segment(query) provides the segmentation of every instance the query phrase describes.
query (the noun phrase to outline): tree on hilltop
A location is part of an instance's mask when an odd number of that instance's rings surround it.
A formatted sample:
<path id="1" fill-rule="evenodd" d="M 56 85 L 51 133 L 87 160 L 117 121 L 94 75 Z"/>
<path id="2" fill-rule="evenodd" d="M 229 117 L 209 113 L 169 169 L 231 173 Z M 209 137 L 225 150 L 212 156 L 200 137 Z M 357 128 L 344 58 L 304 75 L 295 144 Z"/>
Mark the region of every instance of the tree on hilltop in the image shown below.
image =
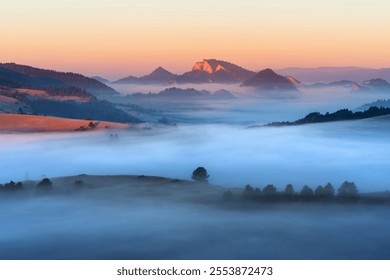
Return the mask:
<path id="1" fill-rule="evenodd" d="M 204 182 L 208 182 L 209 174 L 208 176 L 207 170 L 203 167 L 199 167 L 195 169 L 192 174 L 192 179 L 197 181 Z"/>

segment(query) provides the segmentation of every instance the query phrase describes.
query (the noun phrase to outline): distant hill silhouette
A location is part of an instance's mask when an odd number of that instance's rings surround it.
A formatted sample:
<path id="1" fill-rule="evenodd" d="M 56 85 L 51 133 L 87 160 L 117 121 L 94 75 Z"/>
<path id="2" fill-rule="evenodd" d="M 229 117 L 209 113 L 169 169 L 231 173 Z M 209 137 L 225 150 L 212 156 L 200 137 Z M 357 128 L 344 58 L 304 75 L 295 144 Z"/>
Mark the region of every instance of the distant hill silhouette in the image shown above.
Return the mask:
<path id="1" fill-rule="evenodd" d="M 361 82 L 357 82 L 348 80 L 344 80 L 336 81 L 328 83 L 316 83 L 309 85 L 304 86 L 307 88 L 319 88 L 336 87 L 340 87 L 349 89 L 354 92 L 389 92 L 390 94 L 390 83 L 383 79 L 379 78 L 375 78 L 375 79 L 368 80 Z"/>
<path id="2" fill-rule="evenodd" d="M 297 91 L 297 87 L 294 84 L 296 80 L 292 77 L 288 78 L 277 74 L 271 69 L 267 68 L 267 69 L 261 71 L 256 74 L 242 83 L 241 86 L 248 87 L 255 87 L 259 90 L 264 91 Z"/>
<path id="3" fill-rule="evenodd" d="M 384 100 L 385 99 L 382 99 L 369 103 L 363 105 L 356 109 L 359 110 L 366 110 L 370 108 L 371 107 L 378 107 L 378 108 L 382 107 L 386 108 L 390 108 L 390 99 Z"/>
<path id="4" fill-rule="evenodd" d="M 367 90 L 376 91 L 386 92 L 390 93 L 390 83 L 385 80 L 380 78 L 375 78 L 377 79 L 373 79 L 365 81 L 361 83 L 362 87 L 363 90 Z"/>
<path id="5" fill-rule="evenodd" d="M 161 84 L 170 82 L 177 77 L 177 75 L 172 73 L 161 67 L 156 68 L 153 72 L 149 74 L 139 78 L 142 82 L 149 83 L 159 83 Z"/>
<path id="6" fill-rule="evenodd" d="M 275 70 L 280 74 L 286 76 L 292 76 L 300 80 L 305 83 L 311 83 L 322 82 L 327 83 L 340 80 L 361 81 L 373 79 L 377 77 L 380 77 L 384 79 L 390 80 L 390 68 L 382 68 L 378 69 L 355 67 L 320 67 L 314 68 L 292 67 L 281 69 Z"/>
<path id="7" fill-rule="evenodd" d="M 112 95 L 119 94 L 115 90 L 96 80 L 84 76 L 80 74 L 60 72 L 52 70 L 48 70 L 36 68 L 29 66 L 12 63 L 0 63 L 0 85 L 12 87 L 43 88 L 41 87 L 75 87 L 86 90 L 90 93 L 96 96 L 103 95 Z"/>
<path id="8" fill-rule="evenodd" d="M 178 100 L 201 99 L 235 99 L 236 97 L 229 92 L 225 90 L 220 90 L 213 93 L 206 90 L 202 90 L 200 91 L 192 88 L 184 89 L 173 87 L 164 90 L 158 93 L 148 93 L 150 94 L 136 93 L 128 97 L 139 100 L 146 99 L 151 99 Z"/>
<path id="9" fill-rule="evenodd" d="M 335 87 L 352 88 L 355 84 L 357 87 L 357 83 L 353 81 L 347 80 L 338 80 L 340 81 L 329 82 L 331 83 L 326 83 L 320 82 L 322 83 L 315 83 L 310 85 L 306 85 L 306 88 L 318 88 Z"/>
<path id="10" fill-rule="evenodd" d="M 151 73 L 147 75 L 138 78 L 133 76 L 129 76 L 118 80 L 112 83 L 119 84 L 127 84 L 125 83 L 134 84 L 168 84 L 172 81 L 177 77 L 177 75 L 172 73 L 161 67 L 159 67 L 156 69 Z"/>

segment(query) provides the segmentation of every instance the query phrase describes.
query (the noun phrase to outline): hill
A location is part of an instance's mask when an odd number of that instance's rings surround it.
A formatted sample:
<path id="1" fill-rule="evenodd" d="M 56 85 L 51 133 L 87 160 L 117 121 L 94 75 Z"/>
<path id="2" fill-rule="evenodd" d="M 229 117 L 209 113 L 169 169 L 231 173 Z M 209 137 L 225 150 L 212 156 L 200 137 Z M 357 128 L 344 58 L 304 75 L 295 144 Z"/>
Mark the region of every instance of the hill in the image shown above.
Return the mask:
<path id="1" fill-rule="evenodd" d="M 261 91 L 297 91 L 297 87 L 293 84 L 298 83 L 295 79 L 291 77 L 287 78 L 283 76 L 277 74 L 272 70 L 268 68 L 259 72 L 250 78 L 244 81 L 240 86 L 247 87 L 255 87 Z"/>
<path id="2" fill-rule="evenodd" d="M 0 114 L 0 132 L 54 132 L 77 131 L 75 130 L 82 131 L 99 129 L 112 128 L 119 129 L 128 128 L 130 125 L 125 124 L 102 121 L 81 120 L 61 118 L 30 115 L 10 114 Z"/>
<path id="3" fill-rule="evenodd" d="M 46 115 L 65 118 L 84 119 L 95 119 L 113 122 L 132 123 L 138 123 L 142 121 L 125 112 L 117 108 L 110 102 L 98 99 L 90 94 L 85 90 L 73 87 L 69 88 L 41 87 L 41 89 L 19 88 L 0 87 L 0 113 L 5 113 L 42 115 Z"/>
<path id="4" fill-rule="evenodd" d="M 104 78 L 100 76 L 92 76 L 91 79 L 94 79 L 104 84 L 107 84 L 111 82 L 109 80 Z"/>
<path id="5" fill-rule="evenodd" d="M 371 107 L 365 111 L 359 112 L 353 112 L 347 109 L 342 109 L 335 112 L 331 113 L 322 114 L 318 112 L 313 112 L 307 115 L 303 118 L 295 121 L 274 122 L 264 126 L 287 126 L 307 124 L 340 121 L 365 119 L 379 116 L 390 115 L 390 108 L 376 107 Z"/>
<path id="6" fill-rule="evenodd" d="M 59 72 L 58 71 L 41 69 L 29 66 L 12 63 L 0 63 L 0 85 L 18 88 L 23 87 L 38 89 L 48 87 L 62 88 L 67 87 L 76 87 L 82 89 L 84 89 L 93 95 L 97 96 L 102 95 L 113 95 L 120 94 L 113 89 L 95 79 L 86 77 L 80 74 Z"/>

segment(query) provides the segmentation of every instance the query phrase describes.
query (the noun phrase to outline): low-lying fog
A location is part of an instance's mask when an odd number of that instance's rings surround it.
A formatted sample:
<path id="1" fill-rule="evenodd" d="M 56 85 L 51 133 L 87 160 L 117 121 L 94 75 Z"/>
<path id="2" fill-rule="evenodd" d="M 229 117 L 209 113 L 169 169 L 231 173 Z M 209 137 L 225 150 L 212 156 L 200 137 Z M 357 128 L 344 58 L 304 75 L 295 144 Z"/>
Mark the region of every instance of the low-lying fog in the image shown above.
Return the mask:
<path id="1" fill-rule="evenodd" d="M 346 108 L 351 110 L 355 110 L 363 104 L 370 103 L 379 99 L 388 99 L 390 94 L 352 92 L 349 88 L 335 87 L 312 89 L 300 89 L 300 92 L 294 93 L 256 93 L 254 88 L 243 87 L 233 84 L 185 84 L 183 85 L 172 85 L 181 88 L 194 88 L 197 90 L 206 90 L 213 92 L 222 89 L 230 91 L 238 99 L 230 100 L 206 100 L 200 101 L 192 100 L 189 102 L 173 102 L 169 99 L 156 101 L 148 100 L 140 101 L 123 99 L 123 103 L 135 103 L 147 109 L 162 110 L 163 115 L 167 117 L 169 121 L 180 123 L 202 124 L 207 123 L 218 123 L 231 124 L 245 126 L 256 124 L 264 124 L 276 121 L 294 120 L 303 117 L 307 114 L 316 111 L 323 113 L 335 111 Z M 149 85 L 118 85 L 112 84 L 112 86 L 124 96 L 137 92 L 144 93 L 156 93 L 173 86 Z M 116 97 L 115 103 L 121 102 Z"/>
<path id="2" fill-rule="evenodd" d="M 49 196 L 26 199 L 1 200 L 0 209 L 1 230 L 0 241 L 0 259 L 388 259 L 390 255 L 390 246 L 388 238 L 390 227 L 388 220 L 389 209 L 385 206 L 333 205 L 318 206 L 314 205 L 299 206 L 271 205 L 250 211 L 221 209 L 199 205 L 170 204 L 153 201 L 144 201 L 121 203 L 115 201 L 103 203 L 72 196 L 64 198 Z"/>
<path id="3" fill-rule="evenodd" d="M 313 187 L 330 182 L 337 186 L 346 180 L 354 181 L 362 191 L 390 190 L 390 179 L 388 175 L 390 150 L 390 121 L 379 119 L 326 123 L 291 127 L 246 129 L 249 125 L 301 118 L 312 111 L 331 112 L 341 108 L 354 109 L 367 102 L 373 102 L 384 95 L 353 93 L 339 88 L 339 92 L 328 90 L 304 91 L 299 98 L 292 99 L 248 98 L 242 96 L 237 100 L 202 104 L 195 110 L 192 103 L 182 107 L 173 105 L 168 117 L 187 118 L 176 126 L 165 126 L 155 127 L 151 130 L 135 129 L 124 131 L 110 131 L 89 133 L 53 134 L 2 134 L 0 138 L 1 169 L 0 182 L 79 174 L 140 174 L 189 179 L 194 169 L 199 166 L 204 166 L 210 174 L 210 182 L 228 187 L 241 187 L 249 183 L 260 187 L 273 182 L 280 190 L 290 183 L 299 188 L 306 184 Z"/>
<path id="4" fill-rule="evenodd" d="M 210 174 L 210 182 L 228 187 L 241 187 L 248 183 L 262 187 L 271 182 L 281 189 L 290 182 L 300 189 L 305 183 L 313 187 L 330 182 L 338 186 L 345 180 L 354 181 L 362 191 L 386 190 L 390 188 L 389 172 L 390 168 L 390 122 L 379 119 L 275 128 L 261 128 L 247 129 L 235 126 L 213 124 L 203 125 L 182 125 L 175 127 L 164 127 L 150 130 L 136 129 L 90 133 L 60 134 L 24 134 L 2 135 L 0 139 L 0 152 L 2 159 L 0 163 L 0 182 L 12 180 L 37 179 L 45 176 L 49 177 L 82 174 L 140 174 L 189 179 L 193 170 L 199 166 L 204 166 Z"/>
<path id="5" fill-rule="evenodd" d="M 177 126 L 152 126 L 151 130 L 133 128 L 128 130 L 68 133 L 0 134 L 0 182 L 81 174 L 139 174 L 190 179 L 193 169 L 203 165 L 210 174 L 209 183 L 230 187 L 242 187 L 248 183 L 261 188 L 272 182 L 280 191 L 290 182 L 298 191 L 306 184 L 313 187 L 330 182 L 337 188 L 345 180 L 354 181 L 361 192 L 390 190 L 390 123 L 387 117 L 363 120 L 287 127 L 246 129 L 249 125 L 301 118 L 311 111 L 329 112 L 344 108 L 354 109 L 363 104 L 387 97 L 376 95 L 314 91 L 302 93 L 301 97 L 294 99 L 247 98 L 240 94 L 238 100 L 205 103 L 166 107 L 168 117 L 180 121 Z M 67 258 L 76 259 L 312 259 L 388 259 L 390 250 L 388 235 L 390 229 L 388 206 L 348 205 L 297 205 L 295 209 L 281 205 L 272 205 L 263 209 L 241 211 L 195 204 L 164 203 L 164 199 L 153 201 L 136 200 L 123 203 L 107 200 L 96 201 L 76 195 L 63 198 L 50 196 L 27 199 L 2 199 L 0 205 L 1 234 L 0 239 L 0 258 L 49 259 Z"/>

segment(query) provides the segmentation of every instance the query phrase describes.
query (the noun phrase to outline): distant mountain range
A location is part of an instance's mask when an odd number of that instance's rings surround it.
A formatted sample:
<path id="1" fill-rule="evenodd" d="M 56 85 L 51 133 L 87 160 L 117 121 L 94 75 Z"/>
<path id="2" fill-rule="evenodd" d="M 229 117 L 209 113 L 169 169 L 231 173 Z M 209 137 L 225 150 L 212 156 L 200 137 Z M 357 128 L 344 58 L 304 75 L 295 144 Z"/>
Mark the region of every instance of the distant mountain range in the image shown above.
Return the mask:
<path id="1" fill-rule="evenodd" d="M 348 80 L 344 80 L 327 83 L 316 83 L 309 85 L 305 85 L 302 87 L 307 88 L 320 88 L 339 87 L 346 88 L 354 92 L 389 92 L 390 94 L 390 83 L 385 80 L 380 78 L 376 78 L 376 79 L 367 80 L 362 82 L 357 82 Z"/>
<path id="2" fill-rule="evenodd" d="M 146 84 L 158 84 L 163 85 L 176 84 L 219 83 L 224 83 L 241 84 L 241 86 L 255 87 L 259 91 L 296 91 L 303 88 L 341 87 L 348 88 L 352 91 L 389 91 L 389 85 L 385 78 L 390 79 L 390 68 L 376 69 L 352 67 L 330 67 L 308 68 L 287 68 L 274 71 L 269 68 L 256 73 L 229 62 L 215 59 L 205 59 L 202 61 L 196 62 L 190 71 L 180 75 L 174 74 L 161 67 L 158 68 L 148 75 L 140 77 L 128 76 L 113 83 Z"/>
<path id="3" fill-rule="evenodd" d="M 174 84 L 197 83 L 241 83 L 255 74 L 255 72 L 247 70 L 229 62 L 213 59 L 204 59 L 203 61 L 195 63 L 191 70 L 181 75 L 177 75 L 170 72 L 161 67 L 158 68 L 150 74 L 138 78 L 133 76 L 129 76 L 118 80 L 113 83 L 155 84 Z"/>
<path id="4" fill-rule="evenodd" d="M 287 76 L 292 76 L 300 80 L 305 83 L 314 83 L 318 82 L 329 83 L 335 81 L 345 80 L 360 81 L 369 80 L 379 78 L 390 80 L 390 68 L 373 69 L 371 68 L 349 67 L 327 67 L 309 68 L 291 67 L 289 68 L 277 69 L 276 72 L 282 75 Z"/>

